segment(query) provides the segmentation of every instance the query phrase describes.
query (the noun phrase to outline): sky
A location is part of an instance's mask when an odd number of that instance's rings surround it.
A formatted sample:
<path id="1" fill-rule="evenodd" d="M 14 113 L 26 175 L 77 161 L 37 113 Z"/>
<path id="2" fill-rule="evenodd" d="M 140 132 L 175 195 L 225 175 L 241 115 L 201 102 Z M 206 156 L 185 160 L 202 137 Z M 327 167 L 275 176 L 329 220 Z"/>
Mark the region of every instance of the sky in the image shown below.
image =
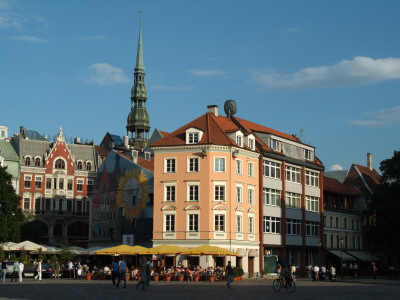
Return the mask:
<path id="1" fill-rule="evenodd" d="M 127 118 L 131 107 L 130 95 L 137 50 L 140 14 L 141 10 L 144 63 L 151 131 L 155 129 L 171 132 L 205 113 L 208 105 L 218 104 L 222 115 L 224 102 L 233 98 L 238 106 L 237 116 L 288 134 L 297 134 L 303 142 L 316 147 L 316 156 L 323 162 L 326 171 L 349 169 L 352 163 L 367 165 L 367 153 L 372 153 L 373 167 L 378 170 L 381 161 L 392 157 L 394 150 L 400 149 L 400 1 L 336 0 L 329 1 L 265 0 L 230 1 L 212 0 L 181 1 L 153 0 L 74 0 L 62 1 L 40 0 L 0 0 L 0 125 L 9 126 L 9 137 L 22 126 L 48 136 L 57 134 L 60 126 L 67 137 L 78 137 L 100 143 L 107 132 L 121 136 L 126 135 Z"/>

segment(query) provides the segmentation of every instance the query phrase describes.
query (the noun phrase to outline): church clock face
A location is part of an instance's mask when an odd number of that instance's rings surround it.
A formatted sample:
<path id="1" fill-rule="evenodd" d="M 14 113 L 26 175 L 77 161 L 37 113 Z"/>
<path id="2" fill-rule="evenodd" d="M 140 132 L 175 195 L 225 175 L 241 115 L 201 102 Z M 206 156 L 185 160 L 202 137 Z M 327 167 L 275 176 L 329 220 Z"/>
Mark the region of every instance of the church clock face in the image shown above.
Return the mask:
<path id="1" fill-rule="evenodd" d="M 124 175 L 120 177 L 119 181 L 117 197 L 116 202 L 117 206 L 124 209 L 124 216 L 131 221 L 135 218 L 139 217 L 142 211 L 146 209 L 146 204 L 150 199 L 149 194 L 152 188 L 147 177 L 143 171 L 135 170 L 126 171 Z"/>

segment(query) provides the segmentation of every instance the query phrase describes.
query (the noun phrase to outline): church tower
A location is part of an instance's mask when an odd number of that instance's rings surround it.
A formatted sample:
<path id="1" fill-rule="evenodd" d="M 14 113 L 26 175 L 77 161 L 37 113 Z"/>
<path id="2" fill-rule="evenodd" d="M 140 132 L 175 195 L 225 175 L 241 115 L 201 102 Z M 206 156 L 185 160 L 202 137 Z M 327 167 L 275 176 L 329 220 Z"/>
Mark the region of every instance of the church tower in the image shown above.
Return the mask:
<path id="1" fill-rule="evenodd" d="M 144 81 L 145 77 L 145 70 L 143 62 L 142 39 L 142 31 L 141 27 L 142 21 L 140 18 L 140 25 L 136 64 L 134 71 L 134 84 L 131 91 L 131 110 L 128 116 L 127 123 L 127 134 L 129 138 L 129 145 L 131 146 L 136 150 L 141 151 L 145 148 L 149 141 L 149 130 L 150 132 L 149 116 L 146 109 L 147 95 L 146 89 Z"/>

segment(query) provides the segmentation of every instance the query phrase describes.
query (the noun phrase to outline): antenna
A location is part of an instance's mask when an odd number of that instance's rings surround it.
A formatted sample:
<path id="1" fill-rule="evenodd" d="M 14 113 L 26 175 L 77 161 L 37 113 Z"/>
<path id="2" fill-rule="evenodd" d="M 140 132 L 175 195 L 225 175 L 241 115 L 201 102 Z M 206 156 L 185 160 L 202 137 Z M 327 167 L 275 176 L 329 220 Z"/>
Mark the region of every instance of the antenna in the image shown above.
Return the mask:
<path id="1" fill-rule="evenodd" d="M 141 10 L 139 11 L 140 17 L 140 23 L 142 23 L 142 15 L 143 11 Z"/>

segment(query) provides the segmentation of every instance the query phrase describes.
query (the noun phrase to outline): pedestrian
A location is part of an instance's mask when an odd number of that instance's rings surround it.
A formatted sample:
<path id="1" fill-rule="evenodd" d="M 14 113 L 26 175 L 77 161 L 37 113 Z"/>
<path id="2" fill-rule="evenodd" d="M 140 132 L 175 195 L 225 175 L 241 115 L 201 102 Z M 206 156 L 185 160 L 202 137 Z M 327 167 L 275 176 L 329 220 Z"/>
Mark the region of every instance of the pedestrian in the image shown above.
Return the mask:
<path id="1" fill-rule="evenodd" d="M 13 271 L 11 275 L 11 282 L 13 282 L 13 279 L 16 283 L 17 281 L 19 269 L 19 263 L 17 259 L 14 263 L 13 267 Z"/>
<path id="2" fill-rule="evenodd" d="M 376 280 L 376 273 L 378 269 L 377 270 L 376 264 L 377 263 L 373 262 L 370 264 L 372 265 L 372 269 L 373 279 Z"/>
<path id="3" fill-rule="evenodd" d="M 126 263 L 123 258 L 122 258 L 119 263 L 119 276 L 117 286 L 118 289 L 120 283 L 123 279 L 124 282 L 124 284 L 123 288 L 126 288 Z"/>
<path id="4" fill-rule="evenodd" d="M 112 280 L 113 288 L 115 288 L 117 283 L 118 283 L 119 277 L 119 266 L 117 261 L 115 260 L 117 259 L 113 259 L 112 266 Z"/>
<path id="5" fill-rule="evenodd" d="M 355 262 L 354 267 L 354 277 L 357 278 L 358 274 L 358 264 L 359 263 Z"/>
<path id="6" fill-rule="evenodd" d="M 70 279 L 71 279 L 72 276 L 72 279 L 74 274 L 73 269 L 73 264 L 71 260 L 69 260 L 68 265 L 69 280 Z"/>
<path id="7" fill-rule="evenodd" d="M 228 277 L 227 287 L 230 288 L 231 284 L 233 281 L 233 269 L 231 265 L 231 261 L 228 261 L 228 264 L 226 268 L 226 273 Z"/>
<path id="8" fill-rule="evenodd" d="M 54 276 L 56 279 L 60 277 L 60 273 L 59 275 L 60 269 L 60 265 L 58 261 L 56 259 L 54 266 Z"/>
<path id="9" fill-rule="evenodd" d="M 80 262 L 78 262 L 77 267 L 77 278 L 80 278 L 82 273 L 82 267 Z"/>
<path id="10" fill-rule="evenodd" d="M 327 271 L 325 266 L 321 266 L 321 277 L 322 281 L 326 281 L 326 273 Z"/>
<path id="11" fill-rule="evenodd" d="M 18 270 L 19 276 L 19 282 L 22 282 L 23 281 L 22 277 L 23 278 L 24 265 L 22 261 L 20 261 Z"/>
<path id="12" fill-rule="evenodd" d="M 34 278 L 34 280 L 38 279 L 40 282 L 42 279 L 42 259 L 40 259 L 38 263 L 36 269 L 37 267 L 37 274 Z"/>
<path id="13" fill-rule="evenodd" d="M 1 278 L 2 282 L 5 282 L 7 270 L 7 259 L 4 259 L 1 265 L 2 272 L 1 275 L 2 277 Z"/>
<path id="14" fill-rule="evenodd" d="M 294 264 L 293 264 L 290 269 L 291 277 L 292 275 L 292 279 L 295 283 L 296 279 L 296 268 Z"/>
<path id="15" fill-rule="evenodd" d="M 146 284 L 148 288 L 149 287 L 151 275 L 152 264 L 150 260 L 151 259 L 147 259 L 146 264 L 146 282 L 147 280 Z"/>
<path id="16" fill-rule="evenodd" d="M 141 257 L 140 260 L 140 272 L 141 280 L 137 283 L 136 288 L 137 290 L 142 283 L 142 290 L 145 290 L 145 287 L 147 283 L 146 274 L 147 263 L 145 258 L 143 257 Z"/>

